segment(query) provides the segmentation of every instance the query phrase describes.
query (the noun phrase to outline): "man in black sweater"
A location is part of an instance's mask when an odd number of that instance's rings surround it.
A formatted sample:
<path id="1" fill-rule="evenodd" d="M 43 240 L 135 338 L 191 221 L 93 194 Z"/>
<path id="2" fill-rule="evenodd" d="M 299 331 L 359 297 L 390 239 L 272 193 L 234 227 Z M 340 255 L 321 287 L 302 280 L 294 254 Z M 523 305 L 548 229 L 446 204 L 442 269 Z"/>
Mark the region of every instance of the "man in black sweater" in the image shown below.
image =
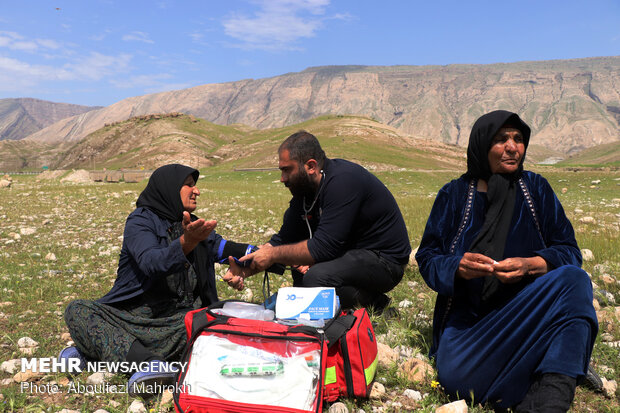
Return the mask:
<path id="1" fill-rule="evenodd" d="M 281 229 L 263 248 L 242 258 L 241 262 L 252 259 L 251 269 L 255 272 L 261 271 L 276 263 L 294 266 L 293 277 L 295 287 L 335 287 L 343 309 L 358 306 L 372 307 L 379 313 L 389 304 L 389 298 L 385 294 L 396 286 L 402 278 L 411 250 L 404 219 L 393 196 L 381 181 L 361 166 L 342 159 L 328 159 L 315 136 L 303 130 L 290 136 L 279 146 L 279 168 L 281 172 L 281 180 L 293 195 L 288 209 L 285 213 Z"/>

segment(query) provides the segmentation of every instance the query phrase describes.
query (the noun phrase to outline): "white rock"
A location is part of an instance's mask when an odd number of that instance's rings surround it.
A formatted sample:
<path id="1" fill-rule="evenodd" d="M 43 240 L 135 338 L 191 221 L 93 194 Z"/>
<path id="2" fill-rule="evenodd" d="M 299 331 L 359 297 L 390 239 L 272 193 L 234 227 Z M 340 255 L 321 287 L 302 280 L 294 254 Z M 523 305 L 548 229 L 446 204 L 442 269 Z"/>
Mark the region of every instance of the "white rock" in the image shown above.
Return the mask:
<path id="1" fill-rule="evenodd" d="M 577 208 L 573 211 L 577 214 L 579 214 L 583 213 L 583 210 L 579 208 Z"/>
<path id="2" fill-rule="evenodd" d="M 33 355 L 38 349 L 38 347 L 20 347 L 19 350 L 23 355 Z"/>
<path id="3" fill-rule="evenodd" d="M 397 362 L 399 358 L 399 352 L 393 349 L 389 346 L 383 343 L 377 343 L 377 348 L 378 350 L 377 357 L 379 365 L 389 368 L 392 364 Z"/>
<path id="4" fill-rule="evenodd" d="M 25 336 L 26 337 L 21 337 L 17 342 L 17 346 L 21 348 L 28 347 L 34 347 L 38 346 L 38 342 L 29 337 Z"/>
<path id="5" fill-rule="evenodd" d="M 12 183 L 11 181 L 5 179 L 1 179 L 0 182 L 0 188 L 10 188 L 10 187 Z"/>
<path id="6" fill-rule="evenodd" d="M 20 228 L 20 234 L 23 235 L 31 235 L 35 233 L 36 231 L 36 229 L 35 228 L 27 227 L 22 227 L 24 228 Z"/>
<path id="7" fill-rule="evenodd" d="M 63 409 L 57 412 L 60 413 L 80 413 L 80 411 L 79 410 L 65 409 L 67 408 Z"/>
<path id="8" fill-rule="evenodd" d="M 411 389 L 406 389 L 403 394 L 406 397 L 410 399 L 415 401 L 419 401 L 423 398 L 421 393 L 418 391 Z"/>
<path id="9" fill-rule="evenodd" d="M 581 249 L 581 250 L 583 261 L 592 261 L 594 260 L 594 256 L 592 251 L 588 249 Z"/>
<path id="10" fill-rule="evenodd" d="M 467 403 L 463 400 L 460 400 L 441 406 L 435 410 L 435 413 L 468 413 L 468 408 Z"/>
<path id="11" fill-rule="evenodd" d="M 376 382 L 373 382 L 369 397 L 371 399 L 380 399 L 385 395 L 386 391 L 384 385 L 380 383 Z"/>
<path id="12" fill-rule="evenodd" d="M 607 292 L 606 290 L 605 295 L 606 298 L 610 303 L 615 304 L 615 299 L 614 295 L 610 292 Z"/>
<path id="13" fill-rule="evenodd" d="M 0 366 L 0 371 L 8 373 L 12 375 L 16 373 L 19 368 L 20 370 L 21 366 L 21 359 L 12 359 L 1 363 Z"/>
<path id="14" fill-rule="evenodd" d="M 610 342 L 614 340 L 614 338 L 612 334 L 608 333 L 604 333 L 600 335 L 601 339 L 601 341 L 606 342 Z"/>
<path id="15" fill-rule="evenodd" d="M 145 413 L 148 411 L 147 410 L 142 402 L 136 399 L 137 400 L 133 400 L 133 401 L 129 407 L 128 410 L 129 413 Z"/>
<path id="16" fill-rule="evenodd" d="M 14 381 L 13 378 L 6 378 L 8 379 L 4 379 L 0 380 L 0 386 L 7 386 L 11 385 Z M 1 392 L 0 394 L 1 396 Z"/>
<path id="17" fill-rule="evenodd" d="M 597 185 L 601 183 L 601 180 L 599 179 L 597 180 L 592 180 L 591 183 L 593 185 Z"/>
<path id="18" fill-rule="evenodd" d="M 101 385 L 105 383 L 105 377 L 103 372 L 95 372 L 87 378 L 86 383 L 92 385 Z"/>
<path id="19" fill-rule="evenodd" d="M 601 379 L 603 383 L 603 390 L 605 394 L 609 397 L 615 397 L 615 393 L 617 389 L 617 382 L 614 380 L 607 380 L 606 378 L 602 377 Z"/>
<path id="20" fill-rule="evenodd" d="M 52 261 L 56 261 L 57 259 L 57 258 L 54 253 L 50 252 L 45 256 L 45 260 Z"/>
<path id="21" fill-rule="evenodd" d="M 336 402 L 329 407 L 328 412 L 331 413 L 349 413 L 349 411 L 345 404 L 341 402 Z"/>
<path id="22" fill-rule="evenodd" d="M 398 307 L 402 309 L 411 307 L 413 304 L 412 302 L 406 299 L 400 302 L 399 301 Z"/>
<path id="23" fill-rule="evenodd" d="M 253 293 L 251 289 L 250 288 L 246 288 L 243 293 L 240 299 L 244 301 L 251 302 L 253 298 Z"/>
<path id="24" fill-rule="evenodd" d="M 173 399 L 173 393 L 169 390 L 166 389 L 162 394 L 160 402 L 160 411 L 162 410 L 161 408 L 166 405 L 172 403 Z"/>
<path id="25" fill-rule="evenodd" d="M 593 217 L 589 216 L 587 216 L 579 219 L 579 222 L 589 224 L 596 224 L 597 221 Z"/>
<path id="26" fill-rule="evenodd" d="M 107 410 L 103 409 L 99 409 L 94 412 L 95 413 L 110 413 Z"/>

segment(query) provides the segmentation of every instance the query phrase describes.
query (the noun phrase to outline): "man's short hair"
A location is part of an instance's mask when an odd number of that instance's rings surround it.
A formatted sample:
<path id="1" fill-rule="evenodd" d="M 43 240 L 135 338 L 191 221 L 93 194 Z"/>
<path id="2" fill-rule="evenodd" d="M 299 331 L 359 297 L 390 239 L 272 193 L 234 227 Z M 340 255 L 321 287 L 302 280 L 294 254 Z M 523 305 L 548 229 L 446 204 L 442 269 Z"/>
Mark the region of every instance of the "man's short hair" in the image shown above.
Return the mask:
<path id="1" fill-rule="evenodd" d="M 302 130 L 288 137 L 280 146 L 278 150 L 278 153 L 285 149 L 289 151 L 289 158 L 303 164 L 309 160 L 312 159 L 316 160 L 319 168 L 323 168 L 326 157 L 325 153 L 321 147 L 319 142 L 315 136 L 307 132 Z"/>

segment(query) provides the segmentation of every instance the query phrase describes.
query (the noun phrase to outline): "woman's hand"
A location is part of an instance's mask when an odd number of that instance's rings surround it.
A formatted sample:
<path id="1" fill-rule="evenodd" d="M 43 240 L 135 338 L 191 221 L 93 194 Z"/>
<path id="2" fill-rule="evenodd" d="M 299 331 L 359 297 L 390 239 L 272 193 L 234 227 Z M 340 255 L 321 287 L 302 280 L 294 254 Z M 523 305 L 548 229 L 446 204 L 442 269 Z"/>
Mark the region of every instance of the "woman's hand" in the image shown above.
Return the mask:
<path id="1" fill-rule="evenodd" d="M 182 248 L 185 255 L 189 254 L 198 244 L 200 242 L 206 239 L 215 228 L 218 222 L 214 220 L 205 221 L 204 219 L 199 219 L 191 223 L 190 215 L 187 211 L 183 211 L 183 219 L 182 223 L 184 232 L 180 239 Z"/>
<path id="2" fill-rule="evenodd" d="M 501 283 L 514 283 L 520 281 L 525 275 L 541 275 L 548 272 L 548 264 L 542 257 L 538 256 L 534 257 L 524 258 L 519 257 L 509 258 L 505 259 L 494 265 L 494 274 Z"/>
<path id="3" fill-rule="evenodd" d="M 459 263 L 457 271 L 457 276 L 466 280 L 493 275 L 494 268 L 493 265 L 495 261 L 491 258 L 479 253 L 472 253 L 468 252 L 463 255 L 463 257 Z"/>
<path id="4" fill-rule="evenodd" d="M 294 265 L 291 267 L 302 274 L 306 274 L 309 269 L 310 269 L 310 265 Z"/>
<path id="5" fill-rule="evenodd" d="M 237 264 L 232 256 L 228 256 L 229 264 L 229 268 L 225 275 L 222 277 L 224 281 L 228 283 L 229 286 L 239 291 L 243 290 L 244 286 L 244 278 L 252 275 L 249 268 L 244 268 L 238 265 Z"/>

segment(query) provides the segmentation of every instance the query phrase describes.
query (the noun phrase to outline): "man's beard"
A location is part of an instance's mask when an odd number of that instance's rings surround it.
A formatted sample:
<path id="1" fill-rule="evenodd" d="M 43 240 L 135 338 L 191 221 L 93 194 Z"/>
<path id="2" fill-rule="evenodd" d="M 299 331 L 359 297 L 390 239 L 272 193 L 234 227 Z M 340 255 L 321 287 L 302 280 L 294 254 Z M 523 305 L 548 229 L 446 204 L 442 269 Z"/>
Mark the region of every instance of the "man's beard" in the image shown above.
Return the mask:
<path id="1" fill-rule="evenodd" d="M 289 190 L 294 197 L 313 196 L 316 190 L 315 186 L 307 172 L 304 168 L 300 168 L 299 172 L 295 175 L 290 178 L 286 185 Z"/>

